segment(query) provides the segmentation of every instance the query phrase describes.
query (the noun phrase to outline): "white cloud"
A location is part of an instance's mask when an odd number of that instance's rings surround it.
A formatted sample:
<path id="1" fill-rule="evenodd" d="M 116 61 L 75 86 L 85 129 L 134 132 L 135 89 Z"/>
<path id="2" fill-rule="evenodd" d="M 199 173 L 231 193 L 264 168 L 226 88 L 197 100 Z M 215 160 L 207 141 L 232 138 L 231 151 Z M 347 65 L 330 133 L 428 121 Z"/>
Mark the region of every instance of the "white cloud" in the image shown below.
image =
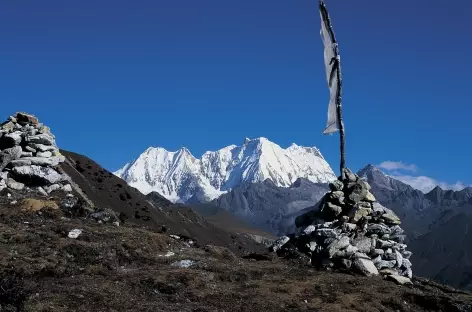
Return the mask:
<path id="1" fill-rule="evenodd" d="M 406 164 L 400 161 L 385 161 L 378 165 L 379 168 L 384 169 L 390 171 L 397 170 L 401 170 L 411 172 L 416 172 L 418 171 L 418 167 L 416 165 L 412 164 Z"/>
<path id="2" fill-rule="evenodd" d="M 386 161 L 381 163 L 378 167 L 385 170 L 386 174 L 393 178 L 411 186 L 425 193 L 429 192 L 437 186 L 439 185 L 443 190 L 453 190 L 458 191 L 472 185 L 468 185 L 460 181 L 458 181 L 452 184 L 442 181 L 435 180 L 435 179 L 430 177 L 418 175 L 418 176 L 410 174 L 418 172 L 418 167 L 413 164 L 406 164 L 400 161 L 397 162 L 393 161 Z"/>
<path id="3" fill-rule="evenodd" d="M 426 193 L 430 191 L 439 185 L 443 190 L 453 190 L 458 191 L 463 189 L 468 186 L 460 181 L 455 182 L 457 183 L 451 184 L 444 182 L 438 181 L 432 178 L 424 176 L 420 176 L 400 175 L 391 174 L 389 176 L 413 187 L 414 188 Z"/>

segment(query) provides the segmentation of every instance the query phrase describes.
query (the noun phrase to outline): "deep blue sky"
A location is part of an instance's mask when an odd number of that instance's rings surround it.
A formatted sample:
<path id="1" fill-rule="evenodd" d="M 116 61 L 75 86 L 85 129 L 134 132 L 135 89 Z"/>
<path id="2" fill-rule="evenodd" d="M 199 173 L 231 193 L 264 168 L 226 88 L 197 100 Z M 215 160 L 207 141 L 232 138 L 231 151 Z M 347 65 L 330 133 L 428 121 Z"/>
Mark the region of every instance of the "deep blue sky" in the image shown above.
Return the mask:
<path id="1" fill-rule="evenodd" d="M 319 32 L 320 24 L 316 0 L 240 0 L 236 1 L 204 0 L 77 1 L 15 0 L 0 4 L 0 115 L 4 118 L 18 110 L 32 112 L 53 129 L 60 147 L 85 154 L 113 171 L 137 156 L 151 144 L 173 150 L 185 145 L 196 155 L 231 144 L 239 144 L 247 137 L 264 136 L 285 147 L 292 143 L 318 146 L 334 169 L 338 169 L 338 135 L 330 137 L 321 134 L 326 122 L 328 97 Z M 347 165 L 357 170 L 367 164 L 390 160 L 416 164 L 424 175 L 450 182 L 458 180 L 471 183 L 469 135 L 472 129 L 470 92 L 471 86 L 472 56 L 472 0 L 456 0 L 375 1 L 369 0 L 345 1 L 327 0 L 328 6 L 340 45 L 344 79 L 344 114 L 347 131 Z"/>

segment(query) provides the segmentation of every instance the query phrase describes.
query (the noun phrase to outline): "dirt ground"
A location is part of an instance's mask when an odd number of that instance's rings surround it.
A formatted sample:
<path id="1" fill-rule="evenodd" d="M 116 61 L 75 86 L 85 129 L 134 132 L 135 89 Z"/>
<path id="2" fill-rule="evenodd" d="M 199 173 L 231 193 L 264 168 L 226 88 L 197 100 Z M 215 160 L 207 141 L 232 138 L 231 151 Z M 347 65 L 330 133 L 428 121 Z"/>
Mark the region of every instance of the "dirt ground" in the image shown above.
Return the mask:
<path id="1" fill-rule="evenodd" d="M 373 311 L 472 311 L 472 294 L 456 290 L 421 279 L 414 279 L 413 286 L 400 286 L 379 277 L 370 278 L 341 273 L 318 271 L 295 262 L 266 255 L 239 257 L 227 248 L 207 246 L 196 247 L 192 240 L 171 238 L 167 233 L 158 233 L 155 228 L 145 228 L 141 225 L 123 224 L 119 226 L 78 218 L 67 219 L 60 210 L 53 207 L 31 212 L 21 212 L 21 204 L 11 205 L 2 204 L 0 208 L 0 311 L 33 311 L 37 312 L 82 311 L 200 311 Z M 194 260 L 192 267 L 184 268 L 172 265 L 181 260 Z M 68 233 L 74 229 L 81 229 L 82 233 L 76 238 L 69 238 Z"/>

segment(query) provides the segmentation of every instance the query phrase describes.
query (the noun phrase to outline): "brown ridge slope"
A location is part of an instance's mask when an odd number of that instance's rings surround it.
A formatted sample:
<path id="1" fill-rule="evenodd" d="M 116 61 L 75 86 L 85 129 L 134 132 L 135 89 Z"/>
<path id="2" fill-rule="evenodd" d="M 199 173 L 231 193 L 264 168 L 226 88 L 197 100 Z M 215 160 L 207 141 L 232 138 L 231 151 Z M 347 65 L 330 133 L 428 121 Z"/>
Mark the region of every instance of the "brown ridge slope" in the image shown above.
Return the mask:
<path id="1" fill-rule="evenodd" d="M 201 245 L 211 244 L 228 247 L 238 253 L 245 253 L 255 251 L 260 251 L 263 247 L 245 235 L 227 231 L 209 223 L 190 208 L 181 206 L 159 207 L 147 200 L 145 196 L 136 189 L 127 185 L 126 182 L 111 173 L 89 158 L 69 151 L 60 150 L 67 160 L 61 164 L 62 170 L 67 173 L 93 203 L 98 208 L 109 208 L 118 213 L 121 220 L 131 222 L 153 228 L 170 234 L 174 234 L 191 238 Z"/>
<path id="2" fill-rule="evenodd" d="M 148 311 L 189 312 L 232 311 L 257 312 L 296 311 L 320 311 L 327 312 L 350 311 L 377 312 L 397 311 L 404 312 L 438 311 L 459 312 L 472 311 L 472 294 L 459 291 L 421 279 L 413 279 L 414 286 L 400 286 L 379 277 L 366 277 L 321 271 L 285 260 L 268 258 L 260 261 L 239 258 L 227 249 L 214 247 L 196 248 L 183 240 L 177 240 L 148 228 L 129 222 L 118 227 L 111 224 L 101 224 L 85 218 L 67 218 L 57 206 L 34 212 L 22 212 L 20 201 L 16 204 L 11 204 L 6 196 L 0 196 L 0 311 L 41 312 L 101 311 L 105 312 Z M 187 268 L 177 267 L 175 263 L 182 260 L 191 260 L 193 265 Z M 83 233 L 76 238 L 69 238 L 68 233 L 73 229 L 81 229 Z M 53 202 L 61 198 L 49 198 Z"/>

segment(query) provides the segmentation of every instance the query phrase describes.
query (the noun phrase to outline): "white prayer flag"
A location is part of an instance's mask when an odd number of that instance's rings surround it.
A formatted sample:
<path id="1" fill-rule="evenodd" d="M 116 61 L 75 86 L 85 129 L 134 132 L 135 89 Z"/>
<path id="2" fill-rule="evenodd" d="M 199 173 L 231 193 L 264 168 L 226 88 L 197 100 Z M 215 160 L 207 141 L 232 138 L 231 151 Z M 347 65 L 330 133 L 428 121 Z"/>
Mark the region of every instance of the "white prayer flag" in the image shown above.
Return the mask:
<path id="1" fill-rule="evenodd" d="M 331 134 L 339 131 L 339 120 L 336 107 L 338 96 L 340 96 L 340 83 L 337 70 L 336 70 L 335 66 L 339 65 L 339 56 L 337 52 L 337 45 L 331 27 L 327 10 L 322 3 L 320 6 L 321 26 L 320 34 L 324 45 L 324 60 L 327 80 L 330 92 L 330 99 L 328 109 L 328 114 L 327 125 L 322 134 Z"/>

